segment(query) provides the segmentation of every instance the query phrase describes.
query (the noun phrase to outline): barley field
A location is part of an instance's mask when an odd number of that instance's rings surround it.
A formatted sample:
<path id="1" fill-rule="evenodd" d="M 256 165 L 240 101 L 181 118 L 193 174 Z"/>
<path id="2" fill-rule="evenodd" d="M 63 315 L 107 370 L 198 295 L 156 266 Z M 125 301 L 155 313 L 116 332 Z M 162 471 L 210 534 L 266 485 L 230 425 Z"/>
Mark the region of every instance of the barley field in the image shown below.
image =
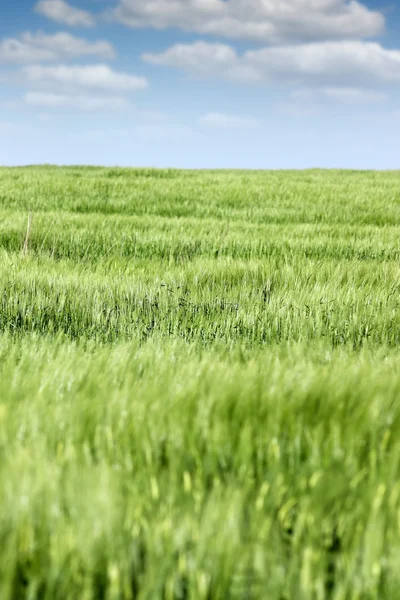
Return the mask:
<path id="1" fill-rule="evenodd" d="M 0 600 L 62 600 L 364 600 L 400 599 L 400 172 L 305 171 L 295 172 L 193 171 L 42 166 L 0 170 Z"/>

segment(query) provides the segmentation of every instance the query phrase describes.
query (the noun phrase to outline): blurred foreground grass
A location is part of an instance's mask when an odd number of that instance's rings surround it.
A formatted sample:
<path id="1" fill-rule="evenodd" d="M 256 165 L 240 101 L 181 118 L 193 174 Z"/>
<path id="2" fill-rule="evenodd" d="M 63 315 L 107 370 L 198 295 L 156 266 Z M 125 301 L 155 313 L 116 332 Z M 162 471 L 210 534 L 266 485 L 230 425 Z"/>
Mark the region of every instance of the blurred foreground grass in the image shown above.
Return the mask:
<path id="1" fill-rule="evenodd" d="M 43 167 L 0 171 L 0 598 L 58 599 L 83 598 L 179 600 L 196 599 L 400 599 L 400 412 L 399 341 L 400 173 L 311 172 L 297 173 L 194 172 Z M 29 209 L 33 220 L 24 253 Z"/>

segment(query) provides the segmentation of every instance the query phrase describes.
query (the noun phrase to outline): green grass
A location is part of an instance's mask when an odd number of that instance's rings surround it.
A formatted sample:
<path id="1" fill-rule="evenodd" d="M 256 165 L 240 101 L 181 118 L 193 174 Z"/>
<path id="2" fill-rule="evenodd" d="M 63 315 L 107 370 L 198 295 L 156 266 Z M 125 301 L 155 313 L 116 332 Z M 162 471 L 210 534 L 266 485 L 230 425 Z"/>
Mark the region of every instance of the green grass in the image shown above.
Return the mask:
<path id="1" fill-rule="evenodd" d="M 136 600 L 395 600 L 400 597 L 400 261 L 400 173 L 344 172 L 209 172 L 35 167 L 0 170 L 0 600 L 132 599 Z M 26 253 L 23 249 L 29 210 L 33 215 Z"/>

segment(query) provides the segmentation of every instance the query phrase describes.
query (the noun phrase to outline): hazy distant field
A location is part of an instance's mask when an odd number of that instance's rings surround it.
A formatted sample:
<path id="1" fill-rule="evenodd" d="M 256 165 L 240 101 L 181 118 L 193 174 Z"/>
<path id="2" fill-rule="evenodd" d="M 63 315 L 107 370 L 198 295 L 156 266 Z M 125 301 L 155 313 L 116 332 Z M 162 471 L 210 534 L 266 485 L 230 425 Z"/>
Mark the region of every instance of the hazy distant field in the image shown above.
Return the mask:
<path id="1" fill-rule="evenodd" d="M 400 173 L 310 172 L 194 172 L 44 167 L 0 170 L 0 599 L 281 600 L 400 599 Z M 26 238 L 29 210 L 33 219 Z"/>

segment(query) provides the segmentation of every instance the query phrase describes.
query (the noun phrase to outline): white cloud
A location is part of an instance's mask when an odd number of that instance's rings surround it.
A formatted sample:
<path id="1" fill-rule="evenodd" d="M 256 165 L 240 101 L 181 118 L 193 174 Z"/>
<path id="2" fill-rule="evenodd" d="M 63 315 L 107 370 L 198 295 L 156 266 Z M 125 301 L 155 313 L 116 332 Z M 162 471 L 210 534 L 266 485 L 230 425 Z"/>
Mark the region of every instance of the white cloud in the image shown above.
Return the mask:
<path id="1" fill-rule="evenodd" d="M 38 32 L 34 34 L 25 31 L 19 38 L 12 38 L 4 39 L 0 44 L 0 62 L 13 63 L 13 64 L 24 63 L 47 62 L 73 59 L 82 56 L 94 56 L 105 59 L 111 59 L 115 57 L 115 52 L 113 46 L 109 43 L 105 41 L 101 41 L 89 42 L 81 38 L 76 37 L 66 32 L 62 32 L 51 35 L 47 35 L 42 32 Z"/>
<path id="2" fill-rule="evenodd" d="M 125 109 L 131 105 L 126 99 L 119 97 L 99 97 L 77 96 L 45 93 L 29 92 L 24 95 L 24 103 L 32 107 L 50 109 L 74 109 L 86 111 Z"/>
<path id="3" fill-rule="evenodd" d="M 238 116 L 225 114 L 221 113 L 209 113 L 200 118 L 200 124 L 216 128 L 229 129 L 243 129 L 254 128 L 259 124 L 257 120 L 253 118 L 249 117 Z"/>
<path id="4" fill-rule="evenodd" d="M 346 104 L 356 104 L 379 103 L 385 102 L 387 99 L 387 95 L 378 91 L 358 88 L 336 88 L 326 87 L 328 88 L 316 89 L 305 89 L 295 90 L 291 95 L 292 99 L 304 102 L 319 102 L 328 100 L 329 101 Z"/>
<path id="5" fill-rule="evenodd" d="M 269 47 L 246 52 L 243 56 L 238 56 L 234 49 L 226 45 L 209 44 L 205 42 L 183 45 L 176 45 L 161 54 L 143 54 L 142 59 L 153 64 L 182 68 L 189 73 L 200 76 L 217 76 L 232 81 L 277 82 L 295 85 L 307 84 L 334 87 L 370 87 L 376 84 L 400 83 L 400 50 L 387 50 L 378 44 L 358 41 L 345 42 L 324 42 L 298 45 Z"/>
<path id="6" fill-rule="evenodd" d="M 77 26 L 90 27 L 95 24 L 94 16 L 89 12 L 75 8 L 63 0 L 40 0 L 35 7 L 35 11 L 58 23 L 70 26 Z"/>
<path id="7" fill-rule="evenodd" d="M 210 43 L 202 41 L 198 41 L 192 44 L 177 44 L 171 47 L 164 52 L 159 54 L 149 53 L 144 53 L 141 58 L 146 62 L 155 65 L 182 68 L 187 72 L 198 76 L 211 77 L 215 76 L 238 81 L 249 82 L 258 82 L 263 80 L 263 76 L 259 69 L 255 69 L 249 64 L 238 57 L 235 49 L 228 45 L 217 43 Z"/>
<path id="8" fill-rule="evenodd" d="M 97 90 L 128 92 L 142 90 L 148 86 L 147 80 L 142 77 L 113 71 L 109 66 L 101 64 L 96 65 L 84 66 L 68 66 L 64 65 L 50 66 L 35 65 L 26 67 L 22 70 L 26 81 L 41 84 L 63 85 L 69 88 L 99 89 Z"/>
<path id="9" fill-rule="evenodd" d="M 152 64 L 180 67 L 194 72 L 208 74 L 209 70 L 218 71 L 228 68 L 237 61 L 237 56 L 236 51 L 231 47 L 225 44 L 209 43 L 200 41 L 192 44 L 177 44 L 168 49 L 164 53 L 158 54 L 146 53 L 142 55 L 143 60 Z"/>
<path id="10" fill-rule="evenodd" d="M 386 50 L 376 43 L 350 41 L 348 42 L 331 42 L 319 43 L 297 46 L 267 48 L 256 51 L 250 51 L 245 54 L 244 60 L 255 68 L 259 68 L 264 74 L 266 78 L 279 79 L 296 82 L 302 79 L 332 82 L 340 85 L 360 83 L 366 84 L 370 81 L 387 83 L 400 81 L 400 50 Z"/>
<path id="11" fill-rule="evenodd" d="M 376 103 L 385 102 L 388 98 L 386 94 L 371 90 L 364 90 L 356 88 L 326 88 L 324 92 L 327 98 L 331 98 L 343 103 Z"/>
<path id="12" fill-rule="evenodd" d="M 354 39 L 375 36 L 384 32 L 384 16 L 379 12 L 371 10 L 357 0 L 126 0 L 120 0 L 118 6 L 110 12 L 112 17 L 130 27 L 151 27 L 162 29 L 173 27 L 187 31 L 235 39 L 242 39 L 265 43 L 278 43 L 334 39 Z"/>

